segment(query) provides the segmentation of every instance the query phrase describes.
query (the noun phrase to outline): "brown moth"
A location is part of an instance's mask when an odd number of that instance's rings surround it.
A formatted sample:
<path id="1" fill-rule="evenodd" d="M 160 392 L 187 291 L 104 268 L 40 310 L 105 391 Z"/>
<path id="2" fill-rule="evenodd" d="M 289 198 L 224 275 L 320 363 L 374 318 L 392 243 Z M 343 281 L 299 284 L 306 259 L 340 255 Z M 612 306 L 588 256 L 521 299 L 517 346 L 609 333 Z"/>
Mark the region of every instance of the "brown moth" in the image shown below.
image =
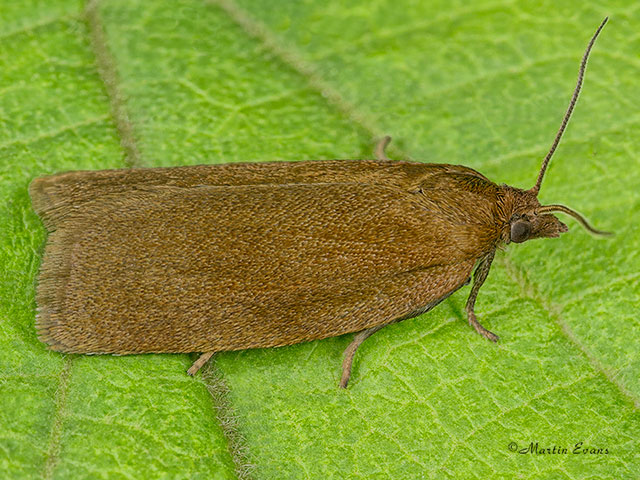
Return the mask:
<path id="1" fill-rule="evenodd" d="M 385 326 L 427 312 L 469 282 L 475 266 L 474 282 L 466 304 L 469 324 L 484 337 L 495 342 L 499 338 L 479 323 L 474 312 L 475 301 L 499 245 L 556 236 L 568 229 L 551 212 L 563 212 L 577 219 L 588 231 L 600 235 L 578 213 L 562 205 L 540 205 L 537 196 L 548 164 L 564 131 L 579 94 L 588 55 L 607 18 L 590 40 L 581 62 L 577 85 L 561 125 L 533 188 L 526 190 L 495 184 L 477 171 L 463 166 L 388 160 L 383 151 L 391 138 L 387 137 L 376 147 L 377 160 L 348 160 L 233 164 L 70 172 L 34 179 L 29 189 L 34 208 L 50 232 L 44 255 L 37 292 L 37 328 L 40 339 L 56 351 L 89 354 L 115 354 L 204 352 L 188 371 L 192 375 L 217 351 L 282 346 L 359 331 L 345 352 L 340 387 L 347 386 L 356 349 L 368 337 Z"/>

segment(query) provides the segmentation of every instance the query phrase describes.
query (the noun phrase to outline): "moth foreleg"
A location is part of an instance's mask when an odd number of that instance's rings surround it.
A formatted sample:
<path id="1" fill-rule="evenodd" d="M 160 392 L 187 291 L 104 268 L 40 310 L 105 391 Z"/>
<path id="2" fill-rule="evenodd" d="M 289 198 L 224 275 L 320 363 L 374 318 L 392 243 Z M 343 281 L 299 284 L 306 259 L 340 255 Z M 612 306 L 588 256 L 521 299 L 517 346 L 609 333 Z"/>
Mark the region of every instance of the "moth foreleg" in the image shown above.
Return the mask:
<path id="1" fill-rule="evenodd" d="M 342 365 L 342 376 L 339 384 L 340 388 L 346 388 L 350 377 L 353 359 L 356 351 L 361 344 L 370 336 L 385 326 L 387 324 L 383 324 L 362 331 L 356 334 L 353 341 L 344 351 L 344 359 Z"/>
<path id="2" fill-rule="evenodd" d="M 383 137 L 378 143 L 375 149 L 375 155 L 378 160 L 382 160 L 387 161 L 391 160 L 386 156 L 385 150 L 391 140 L 391 137 L 387 135 L 387 136 Z"/>
<path id="3" fill-rule="evenodd" d="M 215 352 L 207 352 L 201 354 L 199 358 L 194 362 L 187 372 L 189 375 L 194 376 L 200 369 L 202 367 L 208 362 Z"/>
<path id="4" fill-rule="evenodd" d="M 484 327 L 477 321 L 474 309 L 476 299 L 480 288 L 486 279 L 488 275 L 495 253 L 495 250 L 481 260 L 476 269 L 474 275 L 472 288 L 467 301 L 465 309 L 467 313 L 469 324 L 482 336 L 494 342 L 498 341 L 499 337 Z"/>

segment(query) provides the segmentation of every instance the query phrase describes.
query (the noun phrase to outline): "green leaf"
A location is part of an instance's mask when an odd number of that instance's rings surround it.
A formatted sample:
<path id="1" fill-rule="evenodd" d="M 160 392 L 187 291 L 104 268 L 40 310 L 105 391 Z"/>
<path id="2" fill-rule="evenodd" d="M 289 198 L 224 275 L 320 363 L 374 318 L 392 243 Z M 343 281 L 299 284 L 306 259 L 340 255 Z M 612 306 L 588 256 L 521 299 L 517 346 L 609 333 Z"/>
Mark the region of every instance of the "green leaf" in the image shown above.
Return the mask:
<path id="1" fill-rule="evenodd" d="M 581 6 L 567 1 L 554 4 L 423 2 L 283 2 L 277 5 L 251 0 L 228 1 L 128 2 L 117 0 L 85 9 L 76 2 L 8 3 L 0 8 L 0 404 L 0 476 L 4 478 L 597 478 L 634 478 L 640 470 L 636 443 L 640 432 L 639 329 L 640 279 L 640 189 L 638 132 L 640 102 L 636 89 L 640 66 L 637 8 L 625 2 Z M 46 350 L 34 334 L 35 282 L 46 234 L 30 204 L 26 186 L 36 176 L 65 170 L 251 161 L 370 157 L 376 136 L 392 134 L 391 157 L 466 164 L 500 183 L 529 188 L 557 128 L 574 85 L 578 61 L 593 31 L 605 15 L 612 17 L 593 51 L 581 100 L 545 180 L 540 200 L 577 207 L 598 227 L 616 231 L 613 239 L 594 239 L 568 219 L 571 232 L 556 239 L 510 246 L 498 256 L 475 308 L 481 323 L 502 337 L 494 346 L 467 327 L 463 306 L 468 287 L 426 315 L 390 326 L 368 339 L 357 352 L 350 389 L 337 389 L 342 355 L 351 335 L 283 348 L 221 353 L 203 375 L 192 379 L 184 373 L 195 355 L 67 356 Z M 567 453 L 523 454 L 510 451 L 512 441 L 520 448 L 567 448 Z M 573 454 L 576 442 L 603 453 Z"/>

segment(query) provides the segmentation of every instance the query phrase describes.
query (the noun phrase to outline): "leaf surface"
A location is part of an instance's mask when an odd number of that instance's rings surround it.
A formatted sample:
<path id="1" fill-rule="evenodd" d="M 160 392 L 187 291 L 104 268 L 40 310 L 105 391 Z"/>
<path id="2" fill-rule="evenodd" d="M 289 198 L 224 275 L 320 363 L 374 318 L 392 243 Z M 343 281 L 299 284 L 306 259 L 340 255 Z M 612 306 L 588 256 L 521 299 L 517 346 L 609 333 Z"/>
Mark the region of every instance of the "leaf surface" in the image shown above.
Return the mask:
<path id="1" fill-rule="evenodd" d="M 636 139 L 640 121 L 638 7 L 623 1 L 577 7 L 572 1 L 546 6 L 498 2 L 287 2 L 229 1 L 129 2 L 117 0 L 86 10 L 76 2 L 19 3 L 3 6 L 0 21 L 0 361 L 0 476 L 10 478 L 539 478 L 634 478 L 640 469 L 636 443 L 640 433 L 639 326 L 640 233 L 635 219 L 640 211 L 640 156 Z M 499 255 L 475 308 L 482 323 L 502 338 L 493 346 L 468 328 L 463 309 L 468 287 L 428 314 L 382 329 L 359 348 L 349 390 L 337 390 L 342 354 L 352 337 L 348 336 L 282 348 L 220 354 L 203 376 L 192 380 L 183 373 L 194 358 L 182 355 L 64 356 L 47 350 L 35 337 L 34 284 L 46 235 L 30 204 L 26 185 L 36 176 L 65 170 L 256 161 L 370 157 L 376 136 L 393 135 L 390 157 L 465 164 L 500 182 L 528 189 L 554 135 L 574 85 L 579 59 L 592 32 L 606 14 L 612 17 L 593 51 L 581 100 L 542 187 L 541 201 L 576 207 L 598 227 L 617 232 L 611 240 L 593 239 L 569 219 L 570 233 L 556 239 L 513 245 Z M 509 450 L 512 442 L 519 448 L 566 448 L 568 453 L 522 454 Z M 576 443 L 603 453 L 573 454 Z"/>

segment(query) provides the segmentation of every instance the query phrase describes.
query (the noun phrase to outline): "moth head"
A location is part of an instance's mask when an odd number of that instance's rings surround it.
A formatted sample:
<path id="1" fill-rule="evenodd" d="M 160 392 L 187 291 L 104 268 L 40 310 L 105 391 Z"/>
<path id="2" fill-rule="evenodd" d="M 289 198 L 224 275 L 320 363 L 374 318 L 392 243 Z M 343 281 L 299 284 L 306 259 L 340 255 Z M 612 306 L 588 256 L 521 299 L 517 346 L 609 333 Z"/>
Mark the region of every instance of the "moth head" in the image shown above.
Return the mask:
<path id="1" fill-rule="evenodd" d="M 590 233 L 596 235 L 612 235 L 609 233 L 598 230 L 591 226 L 583 216 L 574 210 L 566 206 L 557 204 L 549 205 L 541 205 L 537 198 L 537 194 L 531 190 L 524 190 L 508 187 L 512 200 L 511 215 L 508 220 L 508 230 L 506 234 L 510 242 L 520 243 L 537 238 L 553 238 L 568 231 L 568 227 L 555 216 L 553 212 L 560 212 L 572 216 Z"/>
<path id="2" fill-rule="evenodd" d="M 519 190 L 517 201 L 519 206 L 510 218 L 510 242 L 521 243 L 529 239 L 547 237 L 558 237 L 560 233 L 568 231 L 567 226 L 560 221 L 552 212 L 562 212 L 575 218 L 589 232 L 596 235 L 611 235 L 610 233 L 597 230 L 590 225 L 583 216 L 567 206 L 557 204 L 551 205 L 540 205 L 537 197 L 547 168 L 565 130 L 577 101 L 582 85 L 588 57 L 597 37 L 609 18 L 605 18 L 600 25 L 591 39 L 582 58 L 579 71 L 577 84 L 562 122 L 550 149 L 543 161 L 535 185 L 527 191 Z"/>
<path id="3" fill-rule="evenodd" d="M 528 240 L 539 238 L 549 238 L 558 237 L 560 234 L 568 231 L 568 227 L 555 216 L 551 214 L 538 214 L 535 210 L 529 213 L 515 214 L 511 217 L 510 226 L 510 241 L 516 243 L 522 243 Z"/>

